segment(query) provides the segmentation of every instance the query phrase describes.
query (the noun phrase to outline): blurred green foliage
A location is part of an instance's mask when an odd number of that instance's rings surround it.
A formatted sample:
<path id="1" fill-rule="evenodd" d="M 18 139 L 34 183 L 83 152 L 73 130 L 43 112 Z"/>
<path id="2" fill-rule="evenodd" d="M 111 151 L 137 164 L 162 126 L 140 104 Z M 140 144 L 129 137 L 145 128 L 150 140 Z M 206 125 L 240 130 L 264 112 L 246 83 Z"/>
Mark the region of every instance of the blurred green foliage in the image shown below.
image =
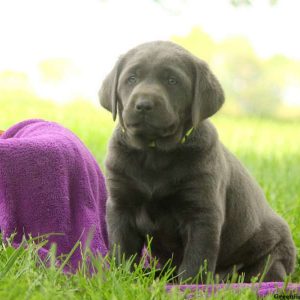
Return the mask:
<path id="1" fill-rule="evenodd" d="M 218 43 L 200 29 L 196 27 L 186 36 L 174 36 L 172 40 L 189 50 L 197 56 L 208 62 L 212 70 L 216 74 L 225 90 L 226 98 L 226 107 L 227 111 L 252 115 L 269 116 L 278 115 L 282 116 L 282 112 L 288 111 L 285 100 L 291 100 L 286 98 L 288 89 L 297 86 L 299 89 L 299 93 L 294 95 L 300 103 L 300 62 L 288 58 L 281 55 L 277 55 L 267 59 L 260 58 L 255 52 L 248 40 L 242 37 L 234 37 L 226 39 Z M 295 107 L 292 111 L 295 112 Z"/>
<path id="2" fill-rule="evenodd" d="M 287 118 L 300 117 L 300 61 L 296 61 L 281 55 L 277 55 L 264 59 L 258 56 L 247 39 L 243 37 L 233 37 L 217 42 L 199 28 L 195 27 L 187 36 L 173 36 L 172 40 L 186 48 L 199 57 L 207 61 L 213 71 L 219 79 L 225 91 L 226 101 L 223 111 L 232 114 L 241 115 L 275 116 Z M 67 81 L 73 76 L 80 75 L 80 71 L 72 61 L 66 58 L 49 58 L 40 62 L 36 67 L 34 77 L 31 73 L 19 72 L 9 70 L 0 72 L 0 100 L 12 101 L 19 99 L 42 98 L 36 89 L 43 90 L 43 95 L 50 95 L 49 91 L 55 91 L 59 85 L 62 89 L 57 92 L 58 97 L 63 90 L 73 91 Z M 295 103 L 299 102 L 298 106 L 289 107 L 288 103 Z M 78 86 L 73 85 L 75 90 Z"/>

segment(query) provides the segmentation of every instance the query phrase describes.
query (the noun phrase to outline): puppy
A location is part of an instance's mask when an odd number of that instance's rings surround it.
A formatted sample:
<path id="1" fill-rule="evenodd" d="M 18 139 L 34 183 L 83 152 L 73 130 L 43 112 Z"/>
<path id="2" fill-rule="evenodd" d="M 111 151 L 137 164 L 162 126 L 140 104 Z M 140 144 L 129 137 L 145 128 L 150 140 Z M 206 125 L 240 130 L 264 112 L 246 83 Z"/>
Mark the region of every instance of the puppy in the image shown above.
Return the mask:
<path id="1" fill-rule="evenodd" d="M 194 56 L 183 48 L 171 42 L 158 41 L 143 44 L 131 50 L 121 57 L 103 83 L 98 95 L 102 106 L 111 112 L 114 120 L 119 116 L 119 122 L 110 141 L 106 163 L 108 193 L 107 218 L 110 246 L 118 245 L 127 258 L 135 254 L 140 254 L 147 235 L 152 236 L 152 252 L 163 265 L 171 257 L 180 279 L 194 278 L 206 260 L 208 271 L 214 274 L 225 274 L 235 266 L 239 274 L 244 273 L 246 283 L 253 276 L 261 275 L 268 259 L 265 281 L 282 281 L 286 275 L 293 272 L 295 264 L 295 247 L 287 223 L 270 208 L 260 187 L 234 155 L 228 151 L 219 140 L 215 128 L 207 119 L 220 109 L 224 101 L 224 94 L 221 86 L 205 62 Z"/>

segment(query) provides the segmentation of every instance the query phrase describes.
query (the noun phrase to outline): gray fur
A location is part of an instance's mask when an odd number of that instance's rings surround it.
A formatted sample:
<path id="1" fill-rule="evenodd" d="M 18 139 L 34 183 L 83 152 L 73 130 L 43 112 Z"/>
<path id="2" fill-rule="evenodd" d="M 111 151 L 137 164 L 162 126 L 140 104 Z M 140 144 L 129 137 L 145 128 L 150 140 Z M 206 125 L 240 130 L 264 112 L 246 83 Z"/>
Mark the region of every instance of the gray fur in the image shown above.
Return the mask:
<path id="1" fill-rule="evenodd" d="M 143 44 L 131 50 L 119 59 L 115 67 L 105 80 L 99 94 L 101 104 L 115 115 L 118 111 L 120 124 L 116 128 L 110 141 L 108 155 L 106 160 L 108 193 L 107 218 L 110 245 L 119 245 L 122 253 L 128 257 L 134 254 L 140 254 L 147 234 L 153 237 L 152 252 L 163 263 L 172 257 L 180 278 L 185 279 L 195 276 L 206 259 L 208 270 L 221 276 L 229 274 L 235 264 L 239 273 L 246 273 L 245 281 L 250 281 L 251 277 L 262 273 L 267 259 L 270 254 L 269 268 L 265 278 L 268 281 L 283 280 L 284 276 L 293 272 L 295 264 L 296 250 L 287 223 L 270 208 L 261 189 L 254 179 L 233 154 L 229 152 L 219 140 L 215 127 L 206 119 L 220 109 L 224 101 L 224 95 L 221 86 L 206 64 L 176 44 L 161 41 Z M 184 143 L 180 142 L 187 130 L 194 125 L 194 130 Z"/>

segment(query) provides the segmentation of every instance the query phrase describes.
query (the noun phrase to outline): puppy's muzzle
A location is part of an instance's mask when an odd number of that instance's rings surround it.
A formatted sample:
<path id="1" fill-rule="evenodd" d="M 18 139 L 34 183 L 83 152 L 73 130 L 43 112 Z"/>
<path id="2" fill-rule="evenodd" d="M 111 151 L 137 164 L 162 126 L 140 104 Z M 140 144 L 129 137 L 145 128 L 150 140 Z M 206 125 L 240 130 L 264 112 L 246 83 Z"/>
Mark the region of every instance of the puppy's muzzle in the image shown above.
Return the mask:
<path id="1" fill-rule="evenodd" d="M 139 97 L 136 102 L 135 105 L 135 111 L 138 113 L 146 113 L 152 111 L 154 107 L 154 101 L 151 100 L 151 99 L 143 97 Z"/>
<path id="2" fill-rule="evenodd" d="M 162 90 L 153 85 L 151 86 L 147 86 L 143 85 L 136 88 L 136 89 L 131 95 L 128 102 L 123 111 L 123 117 L 125 128 L 129 134 L 139 138 L 150 140 L 167 137 L 174 134 L 177 128 L 176 116 L 170 106 L 168 98 Z"/>
<path id="3" fill-rule="evenodd" d="M 132 104 L 135 113 L 139 115 L 143 115 L 147 114 L 149 115 L 154 114 L 158 114 L 161 110 L 165 109 L 166 99 L 165 99 L 161 96 L 154 93 L 137 93 L 132 96 Z"/>

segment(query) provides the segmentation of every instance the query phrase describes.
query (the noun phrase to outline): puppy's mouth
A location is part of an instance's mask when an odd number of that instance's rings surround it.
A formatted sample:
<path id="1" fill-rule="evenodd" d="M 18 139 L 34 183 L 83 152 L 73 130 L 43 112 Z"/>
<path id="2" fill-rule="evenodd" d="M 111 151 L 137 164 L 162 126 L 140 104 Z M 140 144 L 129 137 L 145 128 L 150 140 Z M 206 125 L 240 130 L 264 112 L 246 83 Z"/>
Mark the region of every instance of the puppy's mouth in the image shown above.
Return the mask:
<path id="1" fill-rule="evenodd" d="M 135 122 L 126 124 L 126 126 L 129 132 L 134 135 L 150 139 L 162 138 L 166 138 L 172 136 L 176 133 L 177 129 L 177 125 L 173 123 L 169 125 L 160 126 L 152 124 L 148 122 L 142 121 L 144 122 Z"/>
<path id="2" fill-rule="evenodd" d="M 182 136 L 182 130 L 179 123 L 175 123 L 169 124 L 162 126 L 155 125 L 151 123 L 143 122 L 134 122 L 125 124 L 125 130 L 128 144 L 134 148 L 141 149 L 155 149 L 161 151 L 170 151 L 175 148 L 176 148 Z"/>
<path id="3" fill-rule="evenodd" d="M 136 117 L 129 118 L 128 116 L 123 117 L 124 131 L 126 134 L 126 139 L 128 144 L 134 148 L 141 149 L 149 149 L 149 147 L 153 149 L 167 151 L 175 148 L 180 140 L 182 133 L 181 123 L 179 122 L 180 118 L 176 117 L 173 118 L 165 116 L 161 116 L 158 118 L 154 118 L 146 115 L 138 118 Z"/>

